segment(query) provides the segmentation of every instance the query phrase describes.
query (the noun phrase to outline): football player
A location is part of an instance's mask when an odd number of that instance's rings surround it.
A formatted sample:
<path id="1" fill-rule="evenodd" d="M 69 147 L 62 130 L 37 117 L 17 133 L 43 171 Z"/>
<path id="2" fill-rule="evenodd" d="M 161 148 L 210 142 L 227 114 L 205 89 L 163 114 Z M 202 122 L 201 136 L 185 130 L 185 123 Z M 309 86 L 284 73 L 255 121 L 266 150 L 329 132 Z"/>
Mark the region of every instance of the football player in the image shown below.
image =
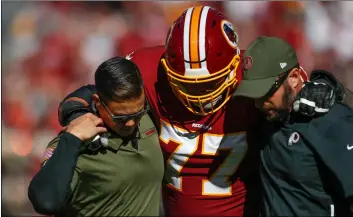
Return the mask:
<path id="1" fill-rule="evenodd" d="M 257 147 L 261 144 L 253 134 L 255 126 L 259 126 L 260 116 L 252 101 L 245 98 L 231 98 L 236 87 L 242 78 L 242 67 L 247 67 L 251 60 L 246 59 L 242 62 L 242 51 L 238 47 L 238 37 L 232 24 L 227 17 L 220 12 L 208 6 L 198 6 L 187 9 L 174 23 L 168 33 L 165 46 L 158 46 L 136 50 L 127 56 L 138 65 L 144 79 L 145 91 L 152 112 L 152 116 L 159 131 L 160 144 L 165 155 L 165 175 L 163 189 L 163 199 L 165 216 L 233 216 L 256 215 L 258 208 L 257 203 L 258 196 L 256 172 L 258 157 Z M 93 86 L 84 86 L 67 96 L 60 106 L 59 111 L 59 118 L 62 125 L 85 113 L 90 111 L 91 97 L 91 91 L 95 91 Z M 307 78 L 303 70 L 303 79 Z"/>

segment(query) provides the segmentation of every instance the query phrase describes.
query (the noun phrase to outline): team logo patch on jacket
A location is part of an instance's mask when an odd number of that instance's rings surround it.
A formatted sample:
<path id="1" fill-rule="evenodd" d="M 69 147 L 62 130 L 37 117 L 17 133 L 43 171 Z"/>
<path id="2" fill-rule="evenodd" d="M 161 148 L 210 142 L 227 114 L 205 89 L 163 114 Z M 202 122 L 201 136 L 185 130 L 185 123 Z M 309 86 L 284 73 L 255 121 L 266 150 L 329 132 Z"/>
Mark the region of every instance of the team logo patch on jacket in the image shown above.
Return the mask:
<path id="1" fill-rule="evenodd" d="M 292 133 L 288 141 L 288 146 L 292 146 L 294 144 L 299 142 L 300 138 L 300 136 L 298 132 L 293 132 L 295 133 Z"/>

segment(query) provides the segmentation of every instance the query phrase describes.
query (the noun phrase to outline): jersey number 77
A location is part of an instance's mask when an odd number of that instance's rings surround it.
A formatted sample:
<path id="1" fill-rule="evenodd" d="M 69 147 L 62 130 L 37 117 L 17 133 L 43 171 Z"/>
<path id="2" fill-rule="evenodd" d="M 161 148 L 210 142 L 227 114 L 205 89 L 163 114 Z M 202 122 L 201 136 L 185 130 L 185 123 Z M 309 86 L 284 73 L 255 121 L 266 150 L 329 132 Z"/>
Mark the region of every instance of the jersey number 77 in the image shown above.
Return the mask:
<path id="1" fill-rule="evenodd" d="M 246 133 L 242 132 L 224 135 L 207 133 L 202 134 L 192 139 L 180 136 L 174 131 L 177 130 L 183 134 L 187 131 L 177 127 L 173 127 L 168 123 L 161 121 L 161 128 L 160 139 L 167 147 L 172 142 L 177 145 L 177 146 L 168 159 L 166 165 L 165 178 L 169 185 L 178 190 L 183 192 L 183 178 L 181 175 L 181 171 L 196 154 L 204 158 L 208 157 L 214 159 L 215 156 L 220 154 L 221 151 L 226 151 L 227 153 L 222 160 L 217 169 L 215 169 L 213 173 L 202 179 L 202 195 L 219 196 L 232 195 L 232 183 L 228 180 L 237 170 L 246 153 L 247 149 Z"/>

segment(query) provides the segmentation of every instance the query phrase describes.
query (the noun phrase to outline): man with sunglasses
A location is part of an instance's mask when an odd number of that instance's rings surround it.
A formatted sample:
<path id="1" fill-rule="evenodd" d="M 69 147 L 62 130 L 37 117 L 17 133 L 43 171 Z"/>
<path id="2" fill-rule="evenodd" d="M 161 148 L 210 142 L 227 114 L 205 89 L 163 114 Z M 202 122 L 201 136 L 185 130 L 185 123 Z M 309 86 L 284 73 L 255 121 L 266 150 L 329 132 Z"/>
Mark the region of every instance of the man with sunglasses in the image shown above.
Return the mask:
<path id="1" fill-rule="evenodd" d="M 142 79 L 138 68 L 132 61 L 119 57 L 114 57 L 102 63 L 95 72 L 95 85 L 89 85 L 92 94 L 85 96 L 92 99 L 91 112 L 77 118 L 67 125 L 59 135 L 50 142 L 46 150 L 41 170 L 36 174 L 29 186 L 28 194 L 35 210 L 39 213 L 48 215 L 73 216 L 158 216 L 161 194 L 160 190 L 164 171 L 163 158 L 155 126 L 147 113 L 149 109 L 144 92 Z"/>
<path id="2" fill-rule="evenodd" d="M 253 177 L 256 173 L 258 168 L 259 153 L 258 146 L 263 142 L 252 136 L 253 126 L 259 126 L 258 120 L 259 112 L 253 105 L 252 100 L 242 98 L 230 99 L 238 84 L 242 79 L 242 58 L 243 53 L 238 46 L 238 36 L 228 18 L 220 12 L 210 7 L 201 5 L 187 9 L 177 18 L 167 34 L 165 46 L 158 46 L 139 49 L 127 56 L 140 68 L 145 84 L 145 92 L 151 107 L 153 118 L 159 130 L 160 143 L 165 157 L 165 173 L 162 191 L 163 195 L 163 205 L 166 216 L 252 216 L 258 213 L 258 179 Z M 84 86 L 73 92 L 60 104 L 59 113 L 60 124 L 64 126 L 76 118 L 88 112 L 92 101 L 87 95 L 91 95 L 90 87 Z M 309 90 L 304 98 L 315 101 L 317 106 L 311 107 L 301 102 L 298 110 L 309 114 L 315 111 L 316 107 L 321 107 L 322 98 L 311 94 L 321 86 L 308 86 Z M 324 93 L 332 90 L 324 89 Z"/>
<path id="3" fill-rule="evenodd" d="M 325 115 L 304 116 L 291 110 L 292 106 L 296 107 L 300 101 L 310 104 L 310 102 L 301 98 L 301 90 L 305 84 L 302 79 L 302 69 L 299 64 L 295 51 L 289 44 L 281 39 L 272 37 L 260 37 L 249 46 L 243 56 L 248 60 L 242 81 L 234 94 L 255 99 L 255 105 L 266 113 L 269 126 L 262 128 L 263 137 L 266 144 L 261 151 L 261 162 L 260 172 L 263 191 L 263 199 L 262 216 L 347 216 L 353 210 L 353 175 L 351 166 L 353 165 L 353 111 L 343 103 L 335 103 L 328 112 L 321 108 L 316 108 L 319 114 L 326 111 Z M 335 92 L 331 91 L 320 97 L 330 100 Z M 330 74 L 322 70 L 314 71 L 314 76 L 319 73 Z M 343 101 L 346 94 L 342 94 Z M 334 104 L 333 101 L 326 104 Z"/>

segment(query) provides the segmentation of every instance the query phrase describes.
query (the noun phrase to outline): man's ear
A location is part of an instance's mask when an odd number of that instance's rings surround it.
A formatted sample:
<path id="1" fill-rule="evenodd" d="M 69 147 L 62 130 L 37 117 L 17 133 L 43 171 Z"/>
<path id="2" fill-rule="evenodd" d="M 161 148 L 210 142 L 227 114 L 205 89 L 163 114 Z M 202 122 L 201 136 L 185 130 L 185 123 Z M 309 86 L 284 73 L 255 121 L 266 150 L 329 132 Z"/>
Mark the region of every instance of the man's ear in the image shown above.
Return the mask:
<path id="1" fill-rule="evenodd" d="M 93 100 L 96 105 L 100 103 L 100 99 L 98 95 L 97 94 L 93 94 Z"/>
<path id="2" fill-rule="evenodd" d="M 294 69 L 289 73 L 288 78 L 288 83 L 291 87 L 295 89 L 296 88 L 302 83 L 300 69 L 296 68 Z"/>

